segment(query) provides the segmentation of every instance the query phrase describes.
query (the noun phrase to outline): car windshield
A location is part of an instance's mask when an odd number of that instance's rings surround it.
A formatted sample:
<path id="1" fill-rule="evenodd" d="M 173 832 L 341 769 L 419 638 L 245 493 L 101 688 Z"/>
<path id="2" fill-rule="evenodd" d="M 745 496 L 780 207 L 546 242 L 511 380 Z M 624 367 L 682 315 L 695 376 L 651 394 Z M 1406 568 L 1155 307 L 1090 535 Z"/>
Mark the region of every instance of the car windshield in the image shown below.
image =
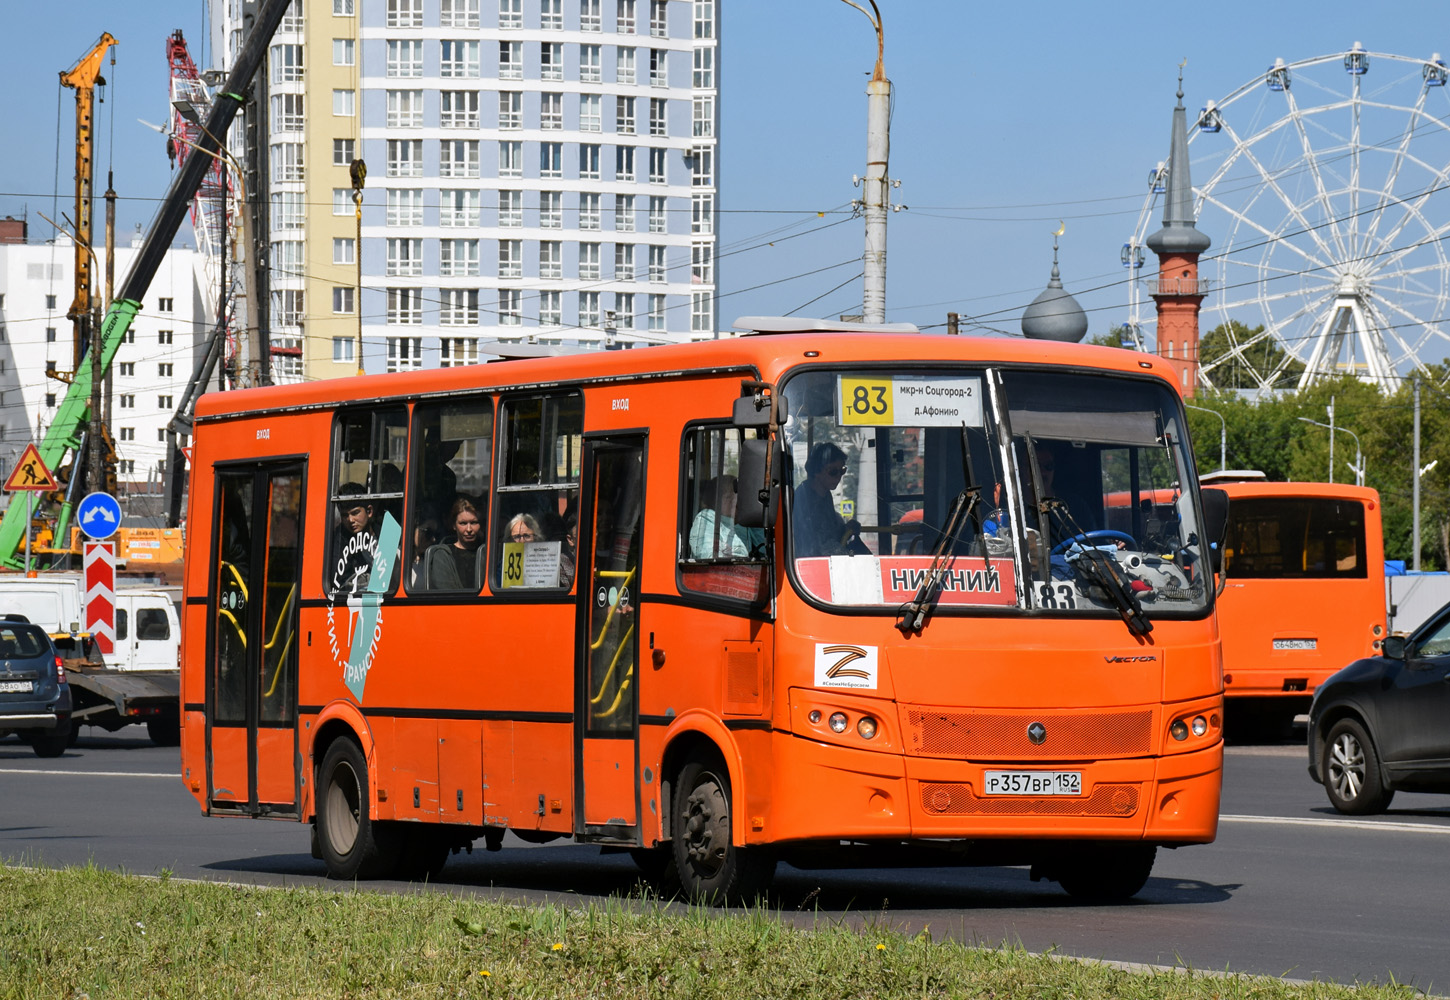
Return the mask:
<path id="1" fill-rule="evenodd" d="M 980 369 L 899 370 L 888 372 L 813 370 L 798 373 L 782 386 L 790 410 L 783 436 L 792 466 L 788 527 L 794 581 L 812 599 L 831 605 L 898 609 L 916 598 L 935 561 L 940 582 L 928 598 L 940 613 L 971 608 L 1030 609 L 1067 614 L 1112 612 L 1129 622 L 1201 614 L 1208 600 L 1194 481 L 1177 397 L 1157 380 L 1078 372 Z M 953 508 L 967 510 L 950 531 Z"/>

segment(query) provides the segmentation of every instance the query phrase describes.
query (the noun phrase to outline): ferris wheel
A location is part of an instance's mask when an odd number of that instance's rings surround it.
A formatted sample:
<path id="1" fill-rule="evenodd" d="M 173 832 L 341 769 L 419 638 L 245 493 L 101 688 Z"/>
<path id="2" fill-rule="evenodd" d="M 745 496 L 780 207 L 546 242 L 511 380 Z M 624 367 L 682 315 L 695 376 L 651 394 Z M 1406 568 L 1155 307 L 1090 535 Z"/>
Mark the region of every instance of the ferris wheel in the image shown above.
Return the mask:
<path id="1" fill-rule="evenodd" d="M 1190 128 L 1190 156 L 1198 229 L 1214 241 L 1199 260 L 1200 290 L 1207 292 L 1200 316 L 1201 335 L 1222 324 L 1229 333 L 1229 351 L 1200 367 L 1199 382 L 1208 386 L 1214 369 L 1229 364 L 1250 375 L 1243 388 L 1283 386 L 1300 362 L 1299 389 L 1335 375 L 1352 374 L 1393 392 L 1404 373 L 1450 353 L 1450 260 L 1441 241 L 1450 233 L 1450 98 L 1446 67 L 1437 53 L 1428 60 L 1366 51 L 1358 42 L 1348 51 L 1273 66 L 1220 100 L 1207 102 Z M 1122 247 L 1122 262 L 1136 277 L 1142 274 L 1145 239 L 1158 225 L 1167 166 L 1161 163 L 1149 173 L 1149 190 L 1132 238 Z M 1129 335 L 1140 344 L 1154 325 L 1154 306 L 1136 280 L 1130 282 Z M 1273 364 L 1254 366 L 1268 356 Z"/>

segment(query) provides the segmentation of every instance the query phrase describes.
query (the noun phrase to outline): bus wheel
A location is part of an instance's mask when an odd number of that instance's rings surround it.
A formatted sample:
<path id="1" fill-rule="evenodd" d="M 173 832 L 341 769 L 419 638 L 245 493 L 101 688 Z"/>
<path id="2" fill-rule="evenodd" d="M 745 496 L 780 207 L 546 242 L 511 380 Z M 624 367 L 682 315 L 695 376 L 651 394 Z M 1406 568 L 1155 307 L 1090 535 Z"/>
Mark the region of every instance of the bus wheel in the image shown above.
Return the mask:
<path id="1" fill-rule="evenodd" d="M 369 813 L 369 793 L 366 761 L 360 747 L 349 738 L 335 740 L 325 754 L 317 785 L 318 791 L 316 828 L 320 847 L 329 877 L 336 879 L 375 878 L 391 874 L 399 855 L 400 837 L 385 824 L 374 822 Z"/>
<path id="2" fill-rule="evenodd" d="M 1345 718 L 1332 727 L 1326 740 L 1321 770 L 1327 795 L 1334 808 L 1341 813 L 1359 815 L 1379 813 L 1387 807 L 1395 792 L 1383 786 L 1376 749 L 1364 728 L 1355 720 Z"/>
<path id="3" fill-rule="evenodd" d="M 1100 845 L 1074 853 L 1063 861 L 1058 880 L 1063 889 L 1075 898 L 1100 901 L 1120 901 L 1129 899 L 1142 889 L 1150 876 L 1156 855 L 1156 846 L 1139 844 Z"/>
<path id="4" fill-rule="evenodd" d="M 746 849 L 732 843 L 731 792 L 727 770 L 716 761 L 714 766 L 691 760 L 681 770 L 674 786 L 672 845 L 675 866 L 683 894 L 693 901 L 719 905 L 734 904 L 751 900 L 765 887 L 774 872 L 775 860 L 760 849 Z"/>

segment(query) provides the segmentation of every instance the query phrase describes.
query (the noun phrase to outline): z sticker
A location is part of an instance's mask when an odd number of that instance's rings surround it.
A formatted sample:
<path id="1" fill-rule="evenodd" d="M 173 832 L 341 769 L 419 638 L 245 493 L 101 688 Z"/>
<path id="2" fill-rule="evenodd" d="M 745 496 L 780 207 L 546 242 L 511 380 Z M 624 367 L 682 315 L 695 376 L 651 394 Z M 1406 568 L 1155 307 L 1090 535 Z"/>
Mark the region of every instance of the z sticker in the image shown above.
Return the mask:
<path id="1" fill-rule="evenodd" d="M 878 647 L 817 643 L 815 658 L 815 686 L 875 690 L 877 686 L 878 668 Z"/>

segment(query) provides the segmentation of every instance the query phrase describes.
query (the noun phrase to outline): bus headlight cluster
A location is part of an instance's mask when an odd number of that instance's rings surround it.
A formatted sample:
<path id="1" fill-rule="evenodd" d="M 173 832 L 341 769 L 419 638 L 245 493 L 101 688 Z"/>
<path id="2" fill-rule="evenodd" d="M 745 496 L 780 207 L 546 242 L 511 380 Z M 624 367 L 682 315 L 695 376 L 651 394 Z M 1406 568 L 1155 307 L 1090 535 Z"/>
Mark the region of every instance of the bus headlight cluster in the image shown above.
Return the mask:
<path id="1" fill-rule="evenodd" d="M 856 732 L 862 739 L 871 740 L 875 738 L 879 729 L 879 721 L 868 715 L 862 715 L 856 721 L 855 726 Z M 825 718 L 826 724 L 834 734 L 845 734 L 851 727 L 850 715 L 842 711 L 835 711 Z M 824 715 L 819 709 L 811 709 L 806 716 L 812 725 L 820 725 Z"/>
<path id="2" fill-rule="evenodd" d="M 1196 737 L 1202 737 L 1207 733 L 1210 727 L 1210 720 L 1205 715 L 1195 715 L 1191 719 L 1181 718 L 1174 720 L 1170 727 L 1170 734 L 1175 741 L 1183 741 L 1189 738 L 1190 733 Z"/>

